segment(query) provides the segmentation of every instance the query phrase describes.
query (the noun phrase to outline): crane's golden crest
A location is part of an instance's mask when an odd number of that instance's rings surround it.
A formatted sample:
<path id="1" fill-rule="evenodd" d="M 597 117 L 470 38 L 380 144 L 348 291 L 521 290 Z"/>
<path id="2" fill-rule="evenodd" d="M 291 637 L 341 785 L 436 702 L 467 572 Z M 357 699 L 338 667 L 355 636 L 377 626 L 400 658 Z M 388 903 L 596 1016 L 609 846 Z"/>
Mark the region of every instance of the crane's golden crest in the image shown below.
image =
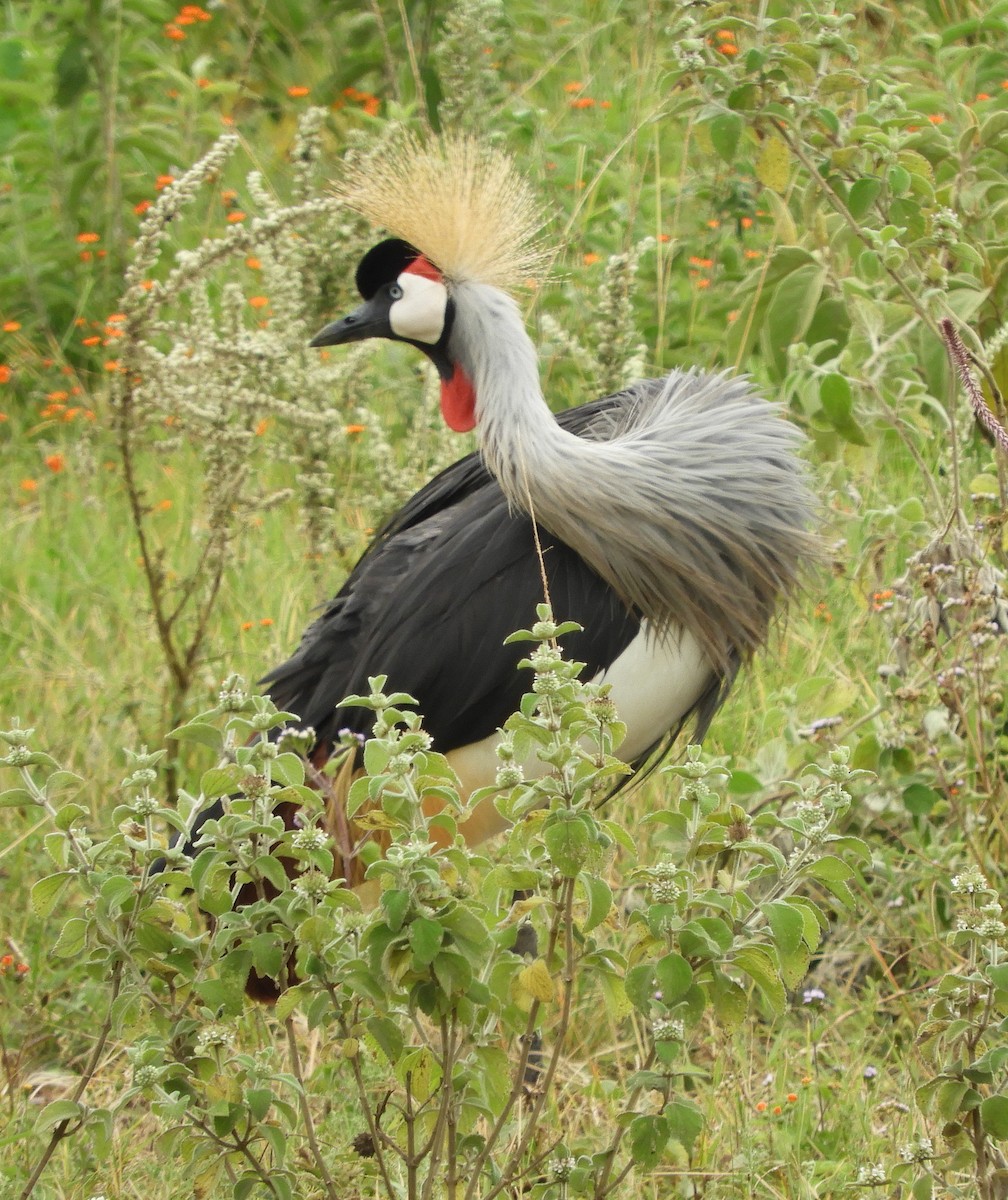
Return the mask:
<path id="1" fill-rule="evenodd" d="M 396 142 L 350 164 L 341 179 L 334 183 L 334 192 L 351 209 L 420 250 L 449 280 L 486 283 L 510 291 L 544 274 L 552 257 L 540 240 L 543 220 L 528 184 L 508 155 L 467 136 L 449 136 L 424 142 L 405 133 Z"/>

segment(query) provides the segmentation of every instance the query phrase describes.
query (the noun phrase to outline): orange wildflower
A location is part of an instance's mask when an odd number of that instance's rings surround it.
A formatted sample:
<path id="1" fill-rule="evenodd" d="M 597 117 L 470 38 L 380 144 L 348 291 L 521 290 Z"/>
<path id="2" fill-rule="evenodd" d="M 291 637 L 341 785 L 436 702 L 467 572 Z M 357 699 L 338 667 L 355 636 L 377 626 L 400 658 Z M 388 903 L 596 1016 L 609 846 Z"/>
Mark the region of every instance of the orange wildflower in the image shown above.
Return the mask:
<path id="1" fill-rule="evenodd" d="M 32 478 L 25 478 L 20 481 L 19 488 L 26 493 L 32 493 L 38 490 L 38 481 Z"/>
<path id="2" fill-rule="evenodd" d="M 287 93 L 290 98 L 300 98 L 306 96 L 311 92 L 309 87 L 298 85 L 294 85 L 287 88 Z"/>
<path id="3" fill-rule="evenodd" d="M 48 456 L 44 459 L 45 464 L 50 471 L 57 474 L 64 470 L 66 463 L 63 453 L 55 453 Z"/>
<path id="4" fill-rule="evenodd" d="M 154 185 L 156 190 L 162 190 L 175 182 L 175 178 L 170 174 L 161 174 L 156 177 Z"/>
<path id="5" fill-rule="evenodd" d="M 711 281 L 709 278 L 704 277 L 696 279 L 696 284 L 697 288 L 703 290 L 709 288 L 711 285 Z"/>
<path id="6" fill-rule="evenodd" d="M 990 100 L 991 98 L 990 94 L 983 92 L 979 92 L 975 98 L 977 102 Z"/>
<path id="7" fill-rule="evenodd" d="M 363 106 L 363 112 L 368 116 L 373 117 L 378 115 L 380 104 L 379 98 L 370 94 L 364 101 Z"/>
<path id="8" fill-rule="evenodd" d="M 261 295 L 257 295 L 249 298 L 248 302 L 251 307 L 258 309 L 268 306 L 269 302 L 268 297 Z"/>
<path id="9" fill-rule="evenodd" d="M 571 101 L 571 106 L 572 108 L 581 110 L 590 108 L 595 106 L 596 101 L 590 97 L 581 97 Z"/>
<path id="10" fill-rule="evenodd" d="M 564 91 L 568 93 L 573 93 L 582 90 L 585 85 L 580 81 L 572 81 L 564 84 Z"/>
<path id="11" fill-rule="evenodd" d="M 271 626 L 274 624 L 274 620 L 268 617 L 260 619 L 260 626 L 265 627 Z"/>
<path id="12" fill-rule="evenodd" d="M 116 324 L 120 324 L 126 321 L 126 314 L 117 312 L 110 315 L 106 318 L 106 323 L 111 325 Z"/>
<path id="13" fill-rule="evenodd" d="M 78 406 L 72 406 L 65 411 L 62 415 L 62 420 L 65 422 L 70 422 L 81 412 L 81 408 Z"/>
<path id="14" fill-rule="evenodd" d="M 360 434 L 366 431 L 366 426 L 361 424 L 348 424 L 345 428 L 345 433 L 348 435 L 353 435 Z"/>
<path id="15" fill-rule="evenodd" d="M 154 506 L 157 511 L 169 511 L 172 507 L 172 499 L 165 498 L 158 501 Z"/>
<path id="16" fill-rule="evenodd" d="M 88 262 L 92 261 L 93 256 L 91 252 L 87 250 L 80 252 L 79 259 L 84 262 Z"/>
<path id="17" fill-rule="evenodd" d="M 788 1093 L 786 1098 L 789 1103 L 795 1103 L 798 1098 L 797 1094 L 792 1092 L 793 1093 Z"/>
<path id="18" fill-rule="evenodd" d="M 946 118 L 944 114 L 937 113 L 935 114 L 930 114 L 928 117 L 929 122 L 934 125 L 939 125 L 945 122 Z"/>
<path id="19" fill-rule="evenodd" d="M 825 602 L 821 602 L 815 607 L 814 616 L 828 623 L 832 622 L 833 618 L 832 614 L 829 610 Z"/>
<path id="20" fill-rule="evenodd" d="M 134 207 L 134 213 L 137 215 L 143 215 L 151 206 L 151 201 L 145 198 L 137 203 Z"/>
<path id="21" fill-rule="evenodd" d="M 90 244 L 97 243 L 100 239 L 100 234 L 96 232 L 80 232 L 76 237 L 76 241 L 81 244 Z"/>
<path id="22" fill-rule="evenodd" d="M 269 418 L 262 418 L 257 424 L 254 432 L 257 437 L 263 436 L 268 430 L 270 423 Z"/>
<path id="23" fill-rule="evenodd" d="M 253 626 L 253 622 L 251 621 L 242 622 L 240 627 L 242 631 L 246 631 L 250 630 Z"/>
<path id="24" fill-rule="evenodd" d="M 164 28 L 164 34 L 169 40 L 178 41 L 184 40 L 186 36 L 185 32 L 174 23 L 167 23 Z"/>
<path id="25" fill-rule="evenodd" d="M 102 339 L 99 335 L 92 335 L 83 339 L 82 340 L 82 344 L 89 347 L 97 345 L 101 343 Z"/>
<path id="26" fill-rule="evenodd" d="M 239 210 L 233 210 L 227 214 L 226 219 L 228 223 L 234 224 L 243 222 L 246 218 L 246 214 Z"/>
<path id="27" fill-rule="evenodd" d="M 708 268 L 713 266 L 713 259 L 696 256 L 690 256 L 689 261 L 690 264 L 697 267 Z"/>
<path id="28" fill-rule="evenodd" d="M 7 413 L 0 412 L 0 423 L 8 422 L 9 418 Z"/>
<path id="29" fill-rule="evenodd" d="M 740 224 L 743 229 L 748 229 L 752 227 L 754 223 L 753 218 L 748 216 L 743 216 L 740 220 Z"/>
<path id="30" fill-rule="evenodd" d="M 779 1105 L 775 1105 L 772 1111 L 775 1116 L 781 1115 L 782 1111 L 782 1107 Z"/>
<path id="31" fill-rule="evenodd" d="M 20 322 L 12 320 L 3 323 L 2 330 L 9 333 L 18 331 L 21 327 Z"/>
<path id="32" fill-rule="evenodd" d="M 601 257 L 598 253 L 588 252 L 583 255 L 583 264 L 590 266 L 600 261 Z"/>
<path id="33" fill-rule="evenodd" d="M 716 48 L 719 52 L 726 56 L 731 57 L 737 55 L 739 51 L 737 46 L 732 42 L 719 42 Z"/>
<path id="34" fill-rule="evenodd" d="M 746 249 L 743 256 L 747 259 L 758 259 L 762 257 L 762 251 L 751 249 Z"/>
<path id="35" fill-rule="evenodd" d="M 198 5 L 184 5 L 180 11 L 180 16 L 184 16 L 193 20 L 203 22 L 208 21 L 212 19 L 212 14 L 207 11 Z"/>
<path id="36" fill-rule="evenodd" d="M 251 256 L 245 259 L 245 263 L 247 267 L 253 270 L 260 270 L 262 266 L 261 262 L 257 257 Z"/>
<path id="37" fill-rule="evenodd" d="M 768 1105 L 765 1101 L 759 1101 L 755 1107 L 757 1112 L 763 1112 L 767 1109 Z"/>
<path id="38" fill-rule="evenodd" d="M 103 365 L 104 370 L 111 373 L 121 370 L 120 363 L 116 360 L 107 360 Z"/>
<path id="39" fill-rule="evenodd" d="M 11 368 L 6 364 L 0 363 L 0 384 L 4 384 L 10 381 L 12 374 Z"/>
<path id="40" fill-rule="evenodd" d="M 720 225 L 720 221 L 717 219 L 711 219 L 706 222 L 707 227 L 713 230 L 719 229 Z"/>
<path id="41" fill-rule="evenodd" d="M 237 191 L 233 189 L 224 189 L 221 193 L 221 197 L 222 203 L 228 206 L 234 203 L 237 198 Z"/>
<path id="42" fill-rule="evenodd" d="M 56 390 L 47 394 L 47 399 L 52 402 L 65 402 L 69 397 L 69 392 L 62 390 Z"/>

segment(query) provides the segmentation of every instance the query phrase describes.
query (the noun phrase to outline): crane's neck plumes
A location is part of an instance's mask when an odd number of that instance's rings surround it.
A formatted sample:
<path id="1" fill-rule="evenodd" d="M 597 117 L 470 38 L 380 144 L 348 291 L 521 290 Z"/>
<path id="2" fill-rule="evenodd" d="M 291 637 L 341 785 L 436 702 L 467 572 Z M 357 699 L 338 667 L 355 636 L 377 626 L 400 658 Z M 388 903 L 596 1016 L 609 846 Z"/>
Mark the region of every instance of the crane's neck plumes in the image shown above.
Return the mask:
<path id="1" fill-rule="evenodd" d="M 556 469 L 565 444 L 583 445 L 581 439 L 565 432 L 555 421 L 542 394 L 536 349 L 526 331 L 518 306 L 510 297 L 496 288 L 467 282 L 454 288 L 455 316 L 449 351 L 475 390 L 477 432 L 485 462 L 500 483 L 511 505 L 541 517 L 536 501 L 542 479 L 548 480 Z"/>
<path id="2" fill-rule="evenodd" d="M 809 529 L 816 506 L 795 451 L 800 434 L 742 380 L 687 371 L 639 384 L 614 399 L 584 438 L 570 434 L 556 423 L 542 396 L 536 353 L 514 301 L 494 287 L 466 282 L 455 286 L 456 314 L 448 351 L 472 382 L 476 396 L 477 430 L 485 460 L 512 504 L 579 553 L 632 609 L 659 631 L 685 627 L 699 642 L 712 662 L 725 673 L 764 643 L 777 603 L 795 589 L 802 566 L 818 547 Z"/>

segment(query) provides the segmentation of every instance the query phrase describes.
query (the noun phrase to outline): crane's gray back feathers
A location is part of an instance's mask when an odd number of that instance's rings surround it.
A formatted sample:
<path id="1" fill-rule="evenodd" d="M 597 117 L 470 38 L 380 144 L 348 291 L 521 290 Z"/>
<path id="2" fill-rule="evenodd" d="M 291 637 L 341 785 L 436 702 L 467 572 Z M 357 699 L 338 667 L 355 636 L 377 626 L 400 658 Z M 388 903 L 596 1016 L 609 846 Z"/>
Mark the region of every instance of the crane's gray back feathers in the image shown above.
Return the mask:
<path id="1" fill-rule="evenodd" d="M 684 628 L 696 637 L 717 669 L 728 671 L 734 658 L 746 661 L 766 639 L 774 610 L 797 588 L 802 567 L 818 548 L 811 530 L 816 506 L 797 452 L 801 433 L 743 379 L 691 370 L 636 384 L 624 392 L 625 402 L 585 437 L 573 436 L 556 424 L 542 397 L 535 351 L 514 301 L 495 288 L 465 282 L 453 288 L 457 309 L 450 349 L 474 382 L 477 399 L 477 428 L 486 461 L 514 507 L 525 511 L 582 555 L 628 604 L 661 631 Z"/>

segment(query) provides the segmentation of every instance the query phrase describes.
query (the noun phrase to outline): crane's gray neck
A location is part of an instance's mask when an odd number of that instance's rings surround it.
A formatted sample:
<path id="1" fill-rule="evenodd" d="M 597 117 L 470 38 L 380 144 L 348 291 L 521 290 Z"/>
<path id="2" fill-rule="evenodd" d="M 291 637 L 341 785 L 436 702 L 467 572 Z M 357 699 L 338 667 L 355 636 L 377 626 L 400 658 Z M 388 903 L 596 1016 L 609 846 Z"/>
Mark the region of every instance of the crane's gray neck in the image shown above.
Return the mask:
<path id="1" fill-rule="evenodd" d="M 539 525 L 577 551 L 622 596 L 626 604 L 662 627 L 670 618 L 659 598 L 633 586 L 642 573 L 629 561 L 622 561 L 620 531 L 609 523 L 607 497 L 616 495 L 625 503 L 628 486 L 619 456 L 606 452 L 606 445 L 568 432 L 557 423 L 542 394 L 536 348 L 527 333 L 518 306 L 509 296 L 490 286 L 471 283 L 457 286 L 456 315 L 449 350 L 473 383 L 476 396 L 477 431 L 484 459 L 513 508 L 529 514 Z M 647 501 L 630 496 L 630 507 L 640 509 Z"/>
<path id="2" fill-rule="evenodd" d="M 477 433 L 485 461 L 500 483 L 511 505 L 545 520 L 548 513 L 539 511 L 539 499 L 563 524 L 563 513 L 553 513 L 548 494 L 543 496 L 543 484 L 548 485 L 565 449 L 574 452 L 582 440 L 565 432 L 554 420 L 542 394 L 536 349 L 526 331 L 518 306 L 509 296 L 490 286 L 468 283 L 455 287 L 456 313 L 449 349 L 473 383 L 476 396 Z M 554 522 L 547 526 L 560 537 L 564 535 Z"/>

